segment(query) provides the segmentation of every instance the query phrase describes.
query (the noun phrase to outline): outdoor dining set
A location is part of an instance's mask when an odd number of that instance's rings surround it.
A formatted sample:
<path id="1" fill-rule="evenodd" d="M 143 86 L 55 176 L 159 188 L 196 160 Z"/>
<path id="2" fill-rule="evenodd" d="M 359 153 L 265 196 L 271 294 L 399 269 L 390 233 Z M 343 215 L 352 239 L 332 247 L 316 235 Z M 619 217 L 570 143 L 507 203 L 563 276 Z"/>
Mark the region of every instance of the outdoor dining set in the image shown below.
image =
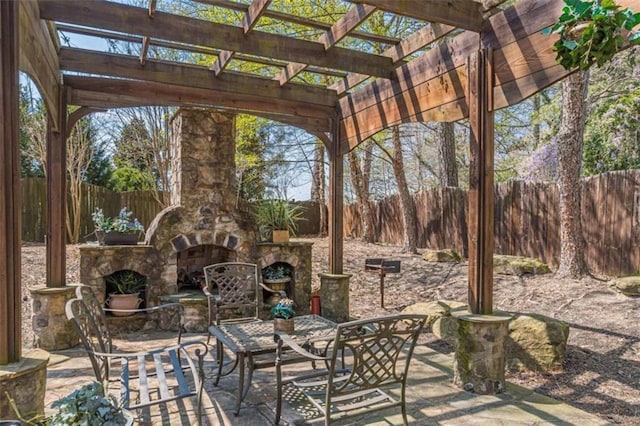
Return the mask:
<path id="1" fill-rule="evenodd" d="M 238 262 L 225 262 L 204 267 L 206 286 L 203 290 L 207 297 L 209 312 L 207 341 L 184 341 L 180 330 L 175 345 L 161 348 L 149 348 L 133 353 L 116 352 L 107 321 L 109 309 L 104 309 L 90 287 L 81 285 L 76 289 L 76 297 L 67 303 L 66 313 L 79 335 L 91 362 L 96 379 L 110 392 L 119 392 L 123 407 L 131 411 L 188 397 L 196 398 L 197 422 L 201 423 L 204 383 L 210 379 L 216 387 L 222 377 L 237 371 L 235 415 L 239 415 L 243 400 L 251 389 L 254 370 L 269 368 L 276 370 L 273 379 L 277 389 L 274 423 L 279 424 L 285 402 L 294 394 L 310 402 L 317 417 L 324 417 L 325 425 L 338 418 L 361 414 L 373 410 L 399 407 L 405 424 L 407 420 L 405 390 L 409 365 L 415 344 L 426 320 L 425 315 L 399 315 L 357 320 L 339 324 L 317 315 L 295 316 L 293 333 L 274 329 L 274 322 L 260 319 L 261 291 L 273 291 L 259 281 L 257 265 Z M 142 310 L 147 312 L 173 309 L 179 316 L 182 309 L 179 303 L 169 303 Z M 285 366 L 307 362 L 308 372 L 289 372 Z"/>

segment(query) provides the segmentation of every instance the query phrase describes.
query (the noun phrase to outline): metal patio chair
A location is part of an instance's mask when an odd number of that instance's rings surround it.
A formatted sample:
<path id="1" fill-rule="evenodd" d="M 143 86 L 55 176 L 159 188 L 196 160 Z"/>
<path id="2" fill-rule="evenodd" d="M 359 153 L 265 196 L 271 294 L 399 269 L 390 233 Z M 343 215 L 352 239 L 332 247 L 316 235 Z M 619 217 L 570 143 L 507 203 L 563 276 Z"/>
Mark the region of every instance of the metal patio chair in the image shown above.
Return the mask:
<path id="1" fill-rule="evenodd" d="M 225 262 L 210 265 L 203 268 L 206 286 L 202 289 L 208 300 L 208 326 L 231 322 L 236 323 L 243 322 L 260 321 L 259 312 L 262 302 L 262 290 L 278 294 L 282 297 L 286 297 L 286 292 L 277 292 L 262 284 L 258 277 L 258 269 L 256 264 L 240 262 Z M 223 372 L 224 364 L 224 349 L 216 340 L 216 347 L 215 360 L 217 364 L 217 373 L 214 384 L 217 385 L 221 376 L 227 375 L 234 371 L 238 361 L 237 357 L 232 360 L 228 371 Z M 222 311 L 231 317 L 223 319 Z M 210 343 L 211 333 L 208 333 L 207 344 Z"/>
<path id="2" fill-rule="evenodd" d="M 427 316 L 421 315 L 396 315 L 355 321 L 339 324 L 332 344 L 326 356 L 318 356 L 307 351 L 298 345 L 288 335 L 281 333 L 275 334 L 278 341 L 276 356 L 277 395 L 275 424 L 279 424 L 281 415 L 283 395 L 290 390 L 303 394 L 324 417 L 326 426 L 337 419 L 393 407 L 400 407 L 405 425 L 408 425 L 407 418 L 405 392 L 408 369 L 418 336 L 424 325 Z M 324 361 L 328 368 L 288 379 L 283 379 L 281 357 L 285 345 L 311 360 Z M 400 397 L 394 397 L 388 390 L 396 388 Z"/>
<path id="3" fill-rule="evenodd" d="M 132 353 L 114 352 L 109 329 L 104 312 L 93 292 L 78 288 L 77 293 L 82 296 L 68 301 L 66 305 L 66 314 L 80 337 L 83 345 L 90 358 L 96 380 L 104 386 L 105 392 L 112 390 L 114 382 L 119 385 L 121 401 L 125 409 L 134 410 L 183 398 L 195 396 L 197 400 L 197 418 L 200 425 L 204 373 L 203 366 L 204 357 L 207 352 L 207 346 L 202 342 L 186 342 L 167 347 Z"/>

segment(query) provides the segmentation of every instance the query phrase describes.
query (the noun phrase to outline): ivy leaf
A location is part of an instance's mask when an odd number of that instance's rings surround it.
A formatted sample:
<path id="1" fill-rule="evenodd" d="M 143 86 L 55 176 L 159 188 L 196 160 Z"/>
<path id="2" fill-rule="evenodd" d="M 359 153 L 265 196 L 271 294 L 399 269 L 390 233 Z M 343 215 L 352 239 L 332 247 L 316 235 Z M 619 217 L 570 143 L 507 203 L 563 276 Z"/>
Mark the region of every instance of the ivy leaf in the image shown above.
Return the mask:
<path id="1" fill-rule="evenodd" d="M 632 44 L 640 44 L 640 32 L 633 32 L 629 37 L 629 42 Z"/>
<path id="2" fill-rule="evenodd" d="M 563 41 L 562 45 L 569 50 L 574 50 L 578 45 L 578 43 L 576 41 L 572 40 L 566 40 L 564 41 Z"/>

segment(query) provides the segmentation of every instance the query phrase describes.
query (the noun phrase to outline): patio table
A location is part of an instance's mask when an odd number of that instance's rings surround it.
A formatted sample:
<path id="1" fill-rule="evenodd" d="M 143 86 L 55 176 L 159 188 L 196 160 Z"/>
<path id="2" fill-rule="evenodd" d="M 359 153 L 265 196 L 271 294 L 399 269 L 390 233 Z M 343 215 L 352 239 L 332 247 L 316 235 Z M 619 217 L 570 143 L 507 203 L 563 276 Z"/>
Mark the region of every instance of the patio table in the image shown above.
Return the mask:
<path id="1" fill-rule="evenodd" d="M 256 321 L 241 323 L 223 323 L 209 327 L 209 333 L 217 339 L 217 345 L 221 345 L 220 350 L 216 351 L 220 355 L 218 373 L 215 384 L 217 385 L 222 369 L 224 347 L 234 353 L 237 358 L 237 366 L 239 370 L 239 382 L 235 415 L 239 414 L 240 406 L 250 387 L 254 370 L 275 366 L 275 354 L 277 345 L 274 339 L 274 328 L 273 321 Z M 295 331 L 291 336 L 298 345 L 312 344 L 315 342 L 324 341 L 334 337 L 337 324 L 325 318 L 315 315 L 295 317 Z M 281 362 L 287 364 L 309 360 L 303 357 L 290 357 Z M 256 356 L 265 354 L 273 354 L 269 360 L 257 360 Z M 247 376 L 245 381 L 245 368 L 247 368 Z"/>

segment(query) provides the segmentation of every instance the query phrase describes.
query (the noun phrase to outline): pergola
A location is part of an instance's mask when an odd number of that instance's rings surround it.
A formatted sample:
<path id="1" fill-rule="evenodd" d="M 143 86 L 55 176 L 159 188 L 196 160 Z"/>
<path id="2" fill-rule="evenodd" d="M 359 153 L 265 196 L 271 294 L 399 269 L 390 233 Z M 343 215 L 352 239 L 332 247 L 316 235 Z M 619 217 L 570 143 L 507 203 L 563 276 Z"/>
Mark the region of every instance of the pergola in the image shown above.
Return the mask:
<path id="1" fill-rule="evenodd" d="M 65 287 L 65 139 L 77 119 L 98 109 L 152 105 L 195 106 L 222 108 L 257 115 L 299 127 L 319 137 L 328 149 L 330 164 L 329 231 L 330 247 L 329 273 L 342 274 L 343 155 L 376 133 L 395 124 L 424 121 L 454 121 L 469 117 L 471 161 L 469 199 L 469 305 L 474 314 L 492 313 L 493 195 L 493 111 L 521 101 L 569 74 L 555 62 L 551 47 L 556 38 L 540 33 L 555 22 L 563 6 L 562 0 L 518 0 L 513 6 L 503 7 L 503 0 L 350 0 L 348 11 L 332 24 L 280 11 L 268 0 L 195 0 L 196 5 L 234 10 L 241 16 L 236 25 L 225 25 L 158 9 L 163 3 L 149 0 L 146 9 L 115 2 L 92 0 L 0 0 L 0 81 L 2 130 L 0 139 L 0 365 L 19 360 L 21 355 L 20 316 L 21 296 L 20 273 L 21 228 L 19 190 L 18 69 L 27 72 L 39 88 L 49 115 L 48 148 L 47 287 Z M 60 46 L 59 31 L 140 44 L 139 56 L 109 53 Z M 364 32 L 357 28 L 373 14 L 382 12 L 414 18 L 419 29 L 403 39 Z M 149 58 L 150 45 L 196 53 L 212 58 L 208 66 Z M 313 41 L 260 30 L 260 19 L 310 28 L 320 35 Z M 233 60 L 261 64 L 279 70 L 271 76 L 232 71 Z M 340 45 L 348 36 L 379 48 L 357 50 Z M 301 77 L 305 73 L 322 75 L 326 85 L 310 85 Z M 621 6 L 640 8 L 640 0 L 620 0 Z M 67 115 L 67 106 L 81 107 Z"/>

